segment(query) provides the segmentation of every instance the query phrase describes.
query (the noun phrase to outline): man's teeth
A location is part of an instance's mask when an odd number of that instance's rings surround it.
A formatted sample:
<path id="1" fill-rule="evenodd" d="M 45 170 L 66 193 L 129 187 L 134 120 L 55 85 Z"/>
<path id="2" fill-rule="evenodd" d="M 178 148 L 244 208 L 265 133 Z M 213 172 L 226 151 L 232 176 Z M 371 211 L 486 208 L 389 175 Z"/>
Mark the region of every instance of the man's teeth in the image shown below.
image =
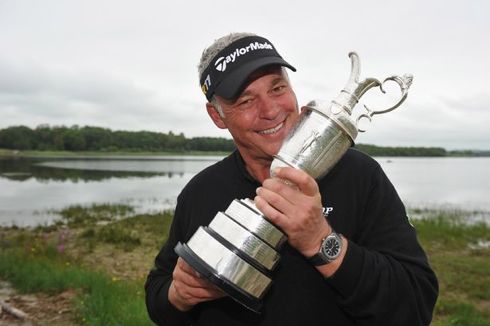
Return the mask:
<path id="1" fill-rule="evenodd" d="M 280 124 L 273 128 L 257 132 L 260 134 L 272 134 L 276 132 L 280 129 L 281 129 L 284 124 L 285 123 L 280 123 Z"/>

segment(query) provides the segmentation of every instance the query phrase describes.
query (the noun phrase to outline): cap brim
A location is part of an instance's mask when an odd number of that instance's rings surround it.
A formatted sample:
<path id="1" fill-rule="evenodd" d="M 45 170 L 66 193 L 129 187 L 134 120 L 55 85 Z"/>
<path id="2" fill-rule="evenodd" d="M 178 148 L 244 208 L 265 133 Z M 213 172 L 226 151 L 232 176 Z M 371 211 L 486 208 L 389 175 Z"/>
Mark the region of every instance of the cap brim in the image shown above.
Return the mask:
<path id="1" fill-rule="evenodd" d="M 295 68 L 280 57 L 263 57 L 247 63 L 232 72 L 222 80 L 216 88 L 214 93 L 219 96 L 229 100 L 237 98 L 247 82 L 250 75 L 257 70 L 266 66 L 275 65 L 284 66 L 296 72 Z"/>

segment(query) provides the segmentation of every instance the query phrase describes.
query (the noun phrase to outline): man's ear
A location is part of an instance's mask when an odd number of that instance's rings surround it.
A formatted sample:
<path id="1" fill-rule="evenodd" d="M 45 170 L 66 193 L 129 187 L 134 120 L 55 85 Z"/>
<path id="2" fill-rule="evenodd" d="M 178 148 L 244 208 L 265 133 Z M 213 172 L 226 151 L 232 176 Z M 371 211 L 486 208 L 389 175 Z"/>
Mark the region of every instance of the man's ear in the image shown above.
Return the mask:
<path id="1" fill-rule="evenodd" d="M 208 114 L 211 118 L 216 126 L 221 129 L 227 129 L 227 127 L 223 121 L 223 120 L 219 113 L 214 106 L 214 105 L 208 102 L 207 104 L 206 102 L 206 107 Z"/>

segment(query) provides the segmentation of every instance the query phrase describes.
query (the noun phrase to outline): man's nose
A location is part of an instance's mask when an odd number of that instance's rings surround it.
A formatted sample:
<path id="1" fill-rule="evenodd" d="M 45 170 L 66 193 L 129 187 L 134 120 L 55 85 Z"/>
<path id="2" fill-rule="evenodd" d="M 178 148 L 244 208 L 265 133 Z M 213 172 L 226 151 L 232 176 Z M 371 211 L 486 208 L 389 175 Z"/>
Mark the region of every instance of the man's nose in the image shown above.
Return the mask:
<path id="1" fill-rule="evenodd" d="M 266 119 L 271 119 L 271 120 L 277 117 L 277 115 L 281 109 L 279 105 L 273 98 L 267 97 L 262 97 L 260 101 L 260 109 L 259 114 L 261 118 Z"/>

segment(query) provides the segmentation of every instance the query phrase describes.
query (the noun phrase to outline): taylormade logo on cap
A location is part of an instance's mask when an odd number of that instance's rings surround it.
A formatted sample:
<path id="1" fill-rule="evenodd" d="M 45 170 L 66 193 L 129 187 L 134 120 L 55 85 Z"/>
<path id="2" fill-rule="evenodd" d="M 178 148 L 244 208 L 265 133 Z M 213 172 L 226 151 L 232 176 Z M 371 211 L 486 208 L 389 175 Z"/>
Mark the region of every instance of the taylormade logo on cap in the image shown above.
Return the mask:
<path id="1" fill-rule="evenodd" d="M 218 52 L 209 62 L 204 70 L 200 74 L 200 86 L 208 101 L 211 101 L 215 94 L 227 99 L 231 99 L 236 96 L 240 89 L 247 80 L 248 76 L 256 70 L 266 66 L 275 65 L 287 67 L 295 71 L 295 68 L 285 61 L 284 61 L 270 41 L 260 36 L 246 36 L 236 40 Z"/>
<path id="2" fill-rule="evenodd" d="M 247 54 L 251 51 L 260 50 L 264 49 L 273 50 L 273 46 L 268 42 L 260 43 L 256 41 L 251 43 L 245 47 L 237 48 L 232 52 L 228 55 L 219 57 L 215 62 L 215 67 L 218 71 L 223 72 L 226 70 L 228 64 L 234 63 L 237 57 Z"/>

